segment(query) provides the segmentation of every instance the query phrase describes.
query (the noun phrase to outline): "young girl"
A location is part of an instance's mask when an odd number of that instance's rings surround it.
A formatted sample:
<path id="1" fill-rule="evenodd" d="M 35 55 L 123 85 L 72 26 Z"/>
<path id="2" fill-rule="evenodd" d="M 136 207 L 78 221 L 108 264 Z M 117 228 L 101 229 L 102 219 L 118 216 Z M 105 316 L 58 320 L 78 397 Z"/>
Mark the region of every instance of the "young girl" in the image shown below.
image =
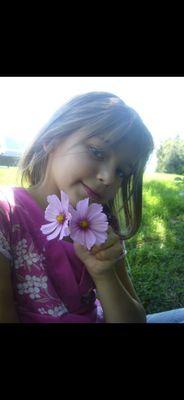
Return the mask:
<path id="1" fill-rule="evenodd" d="M 142 182 L 144 169 L 149 156 L 153 149 L 153 140 L 148 130 L 137 113 L 114 94 L 101 92 L 93 92 L 77 96 L 62 107 L 57 112 L 36 138 L 21 160 L 22 184 L 26 183 L 26 187 L 1 188 L 0 203 L 0 322 L 49 323 L 147 322 L 145 313 L 127 272 L 124 258 L 125 252 L 124 241 L 136 234 L 141 222 L 142 196 Z M 46 223 L 45 210 L 48 205 L 46 196 L 56 194 L 60 200 L 61 190 L 68 194 L 71 205 L 75 207 L 78 201 L 89 197 L 91 203 L 101 204 L 109 222 L 107 241 L 102 244 L 93 246 L 91 251 L 66 237 L 61 240 L 55 239 L 48 241 L 39 228 Z"/>

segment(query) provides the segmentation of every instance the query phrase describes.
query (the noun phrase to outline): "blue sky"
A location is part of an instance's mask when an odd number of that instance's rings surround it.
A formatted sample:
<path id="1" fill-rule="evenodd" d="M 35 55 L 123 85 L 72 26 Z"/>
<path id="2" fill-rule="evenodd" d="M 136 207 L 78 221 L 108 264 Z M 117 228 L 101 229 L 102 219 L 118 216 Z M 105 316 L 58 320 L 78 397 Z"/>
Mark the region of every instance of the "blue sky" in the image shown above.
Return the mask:
<path id="1" fill-rule="evenodd" d="M 155 153 L 161 142 L 168 138 L 174 138 L 178 133 L 184 140 L 184 77 L 0 77 L 0 108 L 1 112 L 0 125 L 0 137 L 1 141 L 7 136 L 11 136 L 28 144 L 56 110 L 67 100 L 76 95 L 82 93 L 95 90 L 109 91 L 120 96 L 127 104 L 136 109 L 151 132 L 155 143 L 155 150 L 149 160 L 146 171 L 153 172 L 156 165 L 156 157 Z"/>

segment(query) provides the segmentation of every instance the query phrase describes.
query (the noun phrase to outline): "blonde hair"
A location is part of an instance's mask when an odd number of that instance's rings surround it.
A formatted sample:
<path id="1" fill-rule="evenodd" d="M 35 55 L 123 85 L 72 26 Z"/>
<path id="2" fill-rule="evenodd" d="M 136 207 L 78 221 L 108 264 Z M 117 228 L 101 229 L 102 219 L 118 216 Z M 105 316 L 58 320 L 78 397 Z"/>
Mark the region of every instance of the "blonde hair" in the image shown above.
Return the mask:
<path id="1" fill-rule="evenodd" d="M 139 157 L 134 168 L 129 175 L 124 177 L 122 184 L 117 194 L 114 199 L 108 202 L 104 208 L 108 214 L 117 218 L 118 223 L 117 230 L 123 239 L 127 239 L 133 236 L 139 228 L 141 222 L 142 212 L 142 183 L 145 166 L 150 154 L 154 148 L 152 136 L 136 111 L 127 105 L 117 96 L 111 93 L 103 92 L 89 92 L 75 97 L 65 104 L 54 114 L 52 118 L 36 137 L 33 142 L 20 161 L 19 166 L 21 173 L 21 183 L 23 186 L 25 181 L 31 186 L 40 183 L 44 177 L 50 152 L 65 138 L 80 129 L 85 129 L 86 136 L 90 137 L 102 134 L 108 135 L 113 144 L 118 144 L 124 140 L 129 141 L 137 139 L 136 146 Z M 125 230 L 121 229 L 124 224 Z M 46 143 L 46 150 L 43 148 Z"/>

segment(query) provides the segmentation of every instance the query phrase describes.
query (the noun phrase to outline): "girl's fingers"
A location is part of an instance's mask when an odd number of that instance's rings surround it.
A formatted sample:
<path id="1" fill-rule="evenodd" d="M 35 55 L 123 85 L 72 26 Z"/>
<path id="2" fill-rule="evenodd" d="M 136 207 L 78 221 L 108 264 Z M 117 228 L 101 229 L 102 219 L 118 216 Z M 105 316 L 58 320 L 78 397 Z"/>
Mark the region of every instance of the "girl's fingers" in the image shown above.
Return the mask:
<path id="1" fill-rule="evenodd" d="M 121 239 L 114 233 L 113 229 L 109 226 L 108 231 L 107 229 L 108 237 L 106 241 L 106 242 L 100 245 L 94 245 L 90 251 L 94 256 L 97 252 L 98 252 L 104 249 L 110 248 L 111 247 L 117 242 Z"/>
<path id="2" fill-rule="evenodd" d="M 123 252 L 122 247 L 120 244 L 120 241 L 119 243 L 117 242 L 113 247 L 113 251 L 112 248 L 109 248 L 98 251 L 98 254 L 97 252 L 96 257 L 100 260 L 110 260 L 114 261 L 121 257 Z"/>

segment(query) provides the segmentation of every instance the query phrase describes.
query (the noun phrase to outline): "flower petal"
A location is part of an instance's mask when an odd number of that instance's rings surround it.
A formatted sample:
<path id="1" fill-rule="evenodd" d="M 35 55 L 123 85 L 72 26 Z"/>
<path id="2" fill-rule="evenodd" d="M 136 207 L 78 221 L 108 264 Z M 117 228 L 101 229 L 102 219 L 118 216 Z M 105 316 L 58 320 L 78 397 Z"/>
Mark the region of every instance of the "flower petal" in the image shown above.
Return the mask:
<path id="1" fill-rule="evenodd" d="M 61 190 L 61 205 L 64 210 L 68 210 L 69 204 L 69 198 L 68 194 Z"/>
<path id="2" fill-rule="evenodd" d="M 90 223 L 90 224 L 97 223 L 103 223 L 101 224 L 106 223 L 108 223 L 107 216 L 106 218 L 105 214 L 100 214 L 97 216 L 96 214 L 90 221 L 89 217 L 88 219 Z"/>
<path id="3" fill-rule="evenodd" d="M 73 232 L 70 234 L 70 236 L 74 242 L 75 240 L 76 242 L 82 244 L 80 245 L 86 246 L 85 241 L 85 233 L 82 229 L 76 234 L 78 235 L 74 235 Z"/>
<path id="4" fill-rule="evenodd" d="M 101 213 L 103 209 L 102 205 L 96 203 L 92 203 L 89 207 L 88 210 L 87 215 L 89 218 L 90 219 L 94 218 L 96 216 Z M 103 214 L 105 215 L 104 212 Z"/>
<path id="5" fill-rule="evenodd" d="M 78 228 L 74 228 L 76 229 L 70 229 L 70 237 L 71 237 L 73 241 L 77 241 L 80 234 L 81 234 L 81 230 Z"/>
<path id="6" fill-rule="evenodd" d="M 85 238 L 85 234 L 86 234 L 84 230 L 80 230 L 79 235 L 79 239 L 81 240 L 81 244 L 85 246 L 86 246 Z"/>
<path id="7" fill-rule="evenodd" d="M 79 213 L 76 215 L 77 214 L 73 215 L 72 214 L 72 218 L 71 221 L 70 221 L 72 225 L 78 225 L 81 220 L 81 218 L 79 214 Z"/>
<path id="8" fill-rule="evenodd" d="M 96 243 L 96 237 L 94 233 L 89 229 L 88 229 L 85 234 L 85 238 L 86 246 L 88 249 L 89 250 L 90 250 L 92 246 Z"/>
<path id="9" fill-rule="evenodd" d="M 58 224 L 58 222 L 56 221 L 54 222 L 52 222 L 48 224 L 42 225 L 40 229 L 44 235 L 45 233 L 46 235 L 51 232 L 56 228 L 57 228 Z"/>
<path id="10" fill-rule="evenodd" d="M 56 207 L 54 203 L 50 203 L 47 207 L 45 211 L 45 219 L 52 222 L 52 221 L 56 220 L 56 217 L 60 214 L 62 213 L 65 214 L 65 218 L 68 220 L 70 220 L 72 217 L 71 213 L 68 212 L 68 209 L 64 209 L 61 205 L 61 210 L 59 211 L 58 207 Z"/>
<path id="11" fill-rule="evenodd" d="M 58 211 L 54 209 L 50 208 L 48 207 L 50 206 L 48 206 L 45 211 L 45 219 L 52 222 L 52 221 L 56 221 L 56 218 L 58 214 Z"/>
<path id="12" fill-rule="evenodd" d="M 90 198 L 86 198 L 84 199 L 79 201 L 76 206 L 77 211 L 82 219 L 83 218 L 87 215 L 86 214 L 88 209 L 89 199 Z"/>
<path id="13" fill-rule="evenodd" d="M 68 209 L 68 210 L 72 215 L 74 213 L 75 215 L 76 211 L 71 204 L 69 204 Z"/>
<path id="14" fill-rule="evenodd" d="M 67 222 L 69 222 L 72 218 L 72 214 L 70 212 L 66 211 L 64 211 L 66 218 Z"/>
<path id="15" fill-rule="evenodd" d="M 61 231 L 60 235 L 59 240 L 62 240 L 63 238 L 63 237 L 71 235 L 70 234 L 70 230 L 68 226 L 68 224 L 69 223 L 65 222 L 61 230 Z"/>
<path id="16" fill-rule="evenodd" d="M 57 237 L 59 234 L 61 230 L 61 225 L 59 225 L 56 229 L 51 235 L 47 236 L 47 240 L 51 240 Z"/>
<path id="17" fill-rule="evenodd" d="M 96 238 L 96 245 L 104 243 L 107 239 L 107 233 L 102 232 L 98 232 L 93 230 L 93 232 Z"/>
<path id="18" fill-rule="evenodd" d="M 71 230 L 78 229 L 80 229 L 79 225 L 79 221 L 77 218 L 76 222 L 74 219 L 71 219 L 69 222 L 69 226 Z"/>
<path id="19" fill-rule="evenodd" d="M 90 224 L 90 228 L 93 232 L 93 230 L 101 232 L 106 232 L 108 228 L 108 224 L 109 226 L 108 222 L 92 221 Z"/>
<path id="20" fill-rule="evenodd" d="M 65 227 L 69 227 L 69 223 L 70 221 L 67 217 L 66 215 L 66 218 L 63 224 L 64 229 Z"/>
<path id="21" fill-rule="evenodd" d="M 56 195 L 54 193 L 53 195 L 49 195 L 47 196 L 47 200 L 50 204 L 51 205 L 58 211 L 61 212 L 62 210 L 61 202 L 60 201 Z"/>

